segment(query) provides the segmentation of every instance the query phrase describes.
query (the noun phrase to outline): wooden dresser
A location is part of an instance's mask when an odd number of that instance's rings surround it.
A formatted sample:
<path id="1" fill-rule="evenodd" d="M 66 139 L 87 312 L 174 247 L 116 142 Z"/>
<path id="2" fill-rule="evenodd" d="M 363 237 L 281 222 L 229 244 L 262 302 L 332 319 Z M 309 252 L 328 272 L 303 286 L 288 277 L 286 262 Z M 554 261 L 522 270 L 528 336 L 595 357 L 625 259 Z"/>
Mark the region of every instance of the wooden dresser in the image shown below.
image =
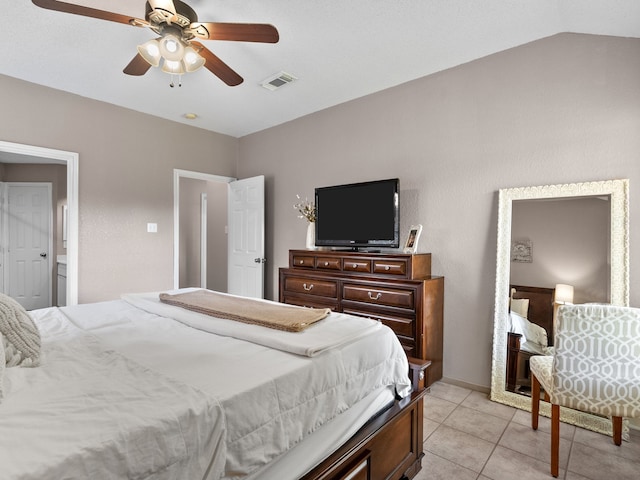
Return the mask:
<path id="1" fill-rule="evenodd" d="M 427 371 L 427 386 L 442 378 L 444 277 L 431 276 L 431 254 L 377 253 L 338 251 L 289 250 L 289 268 L 279 268 L 279 302 L 310 307 L 328 307 L 335 311 L 373 318 L 382 322 L 392 328 L 399 338 L 408 356 L 431 360 L 431 365 Z"/>

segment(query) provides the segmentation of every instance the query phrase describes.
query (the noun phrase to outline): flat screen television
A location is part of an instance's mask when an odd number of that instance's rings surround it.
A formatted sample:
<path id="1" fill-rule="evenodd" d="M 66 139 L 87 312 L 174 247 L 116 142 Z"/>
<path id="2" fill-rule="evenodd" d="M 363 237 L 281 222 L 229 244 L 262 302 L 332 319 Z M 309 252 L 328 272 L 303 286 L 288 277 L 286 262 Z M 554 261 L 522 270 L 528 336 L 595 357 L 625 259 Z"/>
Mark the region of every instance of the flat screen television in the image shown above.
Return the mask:
<path id="1" fill-rule="evenodd" d="M 316 224 L 316 246 L 337 247 L 348 247 L 352 249 L 399 248 L 399 179 L 387 179 L 383 180 L 315 188 Z"/>

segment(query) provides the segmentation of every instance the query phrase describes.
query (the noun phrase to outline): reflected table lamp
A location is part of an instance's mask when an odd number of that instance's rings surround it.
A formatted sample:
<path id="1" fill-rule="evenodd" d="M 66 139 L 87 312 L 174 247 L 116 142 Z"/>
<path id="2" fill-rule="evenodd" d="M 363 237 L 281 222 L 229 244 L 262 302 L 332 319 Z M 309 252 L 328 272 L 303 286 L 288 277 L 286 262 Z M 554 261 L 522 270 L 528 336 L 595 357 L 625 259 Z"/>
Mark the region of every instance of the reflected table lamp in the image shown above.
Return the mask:
<path id="1" fill-rule="evenodd" d="M 571 304 L 573 303 L 574 295 L 574 288 L 572 285 L 564 284 L 556 284 L 554 293 L 553 324 L 554 333 L 555 335 L 556 325 L 557 310 L 560 305 Z"/>

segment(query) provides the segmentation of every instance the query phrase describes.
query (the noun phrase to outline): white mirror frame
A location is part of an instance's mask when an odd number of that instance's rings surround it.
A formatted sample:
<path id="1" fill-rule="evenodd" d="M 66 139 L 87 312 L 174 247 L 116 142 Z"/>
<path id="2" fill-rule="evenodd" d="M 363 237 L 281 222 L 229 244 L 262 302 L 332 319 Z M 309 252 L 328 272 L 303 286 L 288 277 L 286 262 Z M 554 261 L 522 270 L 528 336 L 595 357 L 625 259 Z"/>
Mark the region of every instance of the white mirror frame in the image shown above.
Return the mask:
<path id="1" fill-rule="evenodd" d="M 611 211 L 610 242 L 610 288 L 612 304 L 627 306 L 629 302 L 629 246 L 628 201 L 629 183 L 628 179 L 581 183 L 500 189 L 499 196 L 497 247 L 495 305 L 491 392 L 491 400 L 525 410 L 531 411 L 531 398 L 506 390 L 507 333 L 509 329 L 508 297 L 509 299 L 512 202 L 518 200 L 588 196 L 610 196 Z M 606 434 L 611 432 L 611 420 L 586 413 L 566 408 L 561 408 L 561 421 Z M 550 405 L 542 401 L 539 413 L 550 417 Z"/>

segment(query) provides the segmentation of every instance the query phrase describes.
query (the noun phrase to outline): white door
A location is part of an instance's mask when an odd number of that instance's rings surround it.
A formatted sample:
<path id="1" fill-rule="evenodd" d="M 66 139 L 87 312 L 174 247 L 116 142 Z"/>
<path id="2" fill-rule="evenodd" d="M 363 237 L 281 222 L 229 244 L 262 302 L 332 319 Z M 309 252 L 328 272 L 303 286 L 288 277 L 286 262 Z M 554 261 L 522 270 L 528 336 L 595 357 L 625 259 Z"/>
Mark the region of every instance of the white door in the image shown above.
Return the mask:
<path id="1" fill-rule="evenodd" d="M 38 184 L 16 183 L 9 183 L 6 188 L 7 192 L 6 216 L 7 220 L 8 242 L 5 254 L 5 289 L 7 294 L 29 310 L 51 306 L 51 271 L 50 252 L 51 246 L 52 202 L 51 184 L 43 183 Z"/>
<path id="2" fill-rule="evenodd" d="M 264 175 L 230 182 L 229 187 L 228 210 L 228 293 L 250 297 L 259 298 L 264 298 L 264 264 L 266 260 L 264 256 Z"/>

